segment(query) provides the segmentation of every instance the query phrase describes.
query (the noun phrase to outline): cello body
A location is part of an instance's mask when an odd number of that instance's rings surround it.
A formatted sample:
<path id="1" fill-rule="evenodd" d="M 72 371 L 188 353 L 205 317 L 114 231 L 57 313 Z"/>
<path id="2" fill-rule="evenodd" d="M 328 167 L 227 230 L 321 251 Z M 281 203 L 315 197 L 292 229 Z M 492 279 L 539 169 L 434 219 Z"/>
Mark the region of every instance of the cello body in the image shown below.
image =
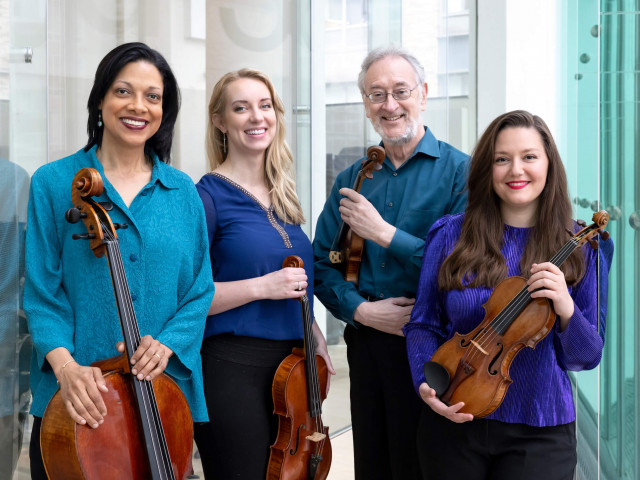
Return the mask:
<path id="1" fill-rule="evenodd" d="M 307 408 L 308 401 L 304 353 L 301 349 L 294 349 L 293 353 L 284 359 L 277 371 L 274 380 L 273 398 L 274 402 L 274 413 L 278 414 L 279 424 L 278 436 L 271 448 L 271 454 L 267 476 L 267 480 L 299 480 L 309 478 L 309 465 L 312 456 L 316 451 L 317 443 L 306 438 L 315 432 L 314 421 Z M 314 480 L 325 480 L 328 475 L 332 457 L 331 445 L 328 439 L 328 427 L 324 427 L 323 432 L 326 436 L 326 440 L 322 442 L 322 447 L 319 452 L 322 458 L 315 474 Z M 320 391 L 326 392 L 328 377 L 328 372 L 324 359 L 317 355 L 316 360 L 317 365 Z M 304 412 L 304 415 L 291 415 L 295 412 Z M 323 394 L 322 401 L 327 397 Z"/>
<path id="2" fill-rule="evenodd" d="M 102 394 L 108 413 L 103 424 L 94 429 L 86 425 L 77 424 L 68 414 L 59 390 L 53 396 L 46 409 L 41 428 L 41 446 L 45 468 L 50 479 L 80 480 L 147 479 L 151 477 L 144 447 L 144 439 L 134 399 L 131 375 L 117 365 L 128 362 L 122 355 L 91 364 L 102 369 L 108 392 Z M 184 479 L 192 472 L 191 456 L 193 440 L 193 425 L 188 404 L 181 390 L 167 375 L 163 374 L 153 381 L 160 416 L 164 429 L 175 478 Z"/>

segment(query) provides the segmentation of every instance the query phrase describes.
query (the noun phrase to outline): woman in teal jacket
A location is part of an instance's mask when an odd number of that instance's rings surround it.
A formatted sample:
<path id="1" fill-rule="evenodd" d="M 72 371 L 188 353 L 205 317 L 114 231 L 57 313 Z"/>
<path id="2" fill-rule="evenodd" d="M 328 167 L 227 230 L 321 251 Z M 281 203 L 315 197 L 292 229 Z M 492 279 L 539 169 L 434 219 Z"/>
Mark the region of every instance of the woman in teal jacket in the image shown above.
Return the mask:
<path id="1" fill-rule="evenodd" d="M 173 377 L 188 399 L 194 423 L 208 420 L 203 394 L 200 350 L 206 318 L 213 292 L 206 226 L 202 204 L 190 178 L 168 165 L 174 126 L 180 103 L 177 83 L 167 63 L 159 53 L 140 43 L 129 43 L 115 48 L 100 63 L 89 99 L 88 144 L 73 155 L 41 167 L 32 177 L 26 239 L 26 277 L 24 307 L 34 344 L 31 372 L 34 423 L 30 450 L 32 478 L 45 478 L 39 443 L 40 422 L 46 407 L 59 385 L 67 411 L 76 422 L 96 428 L 109 419 L 101 393 L 107 391 L 100 370 L 89 366 L 92 362 L 117 355 L 123 348 L 116 345 L 122 338 L 107 262 L 104 258 L 95 257 L 86 241 L 72 239 L 72 234 L 83 233 L 82 223 L 72 225 L 65 221 L 64 212 L 72 206 L 70 191 L 74 174 L 83 167 L 96 168 L 104 181 L 104 193 L 96 199 L 113 207 L 109 214 L 114 223 L 127 223 L 129 228 L 119 232 L 119 244 L 142 340 L 132 359 L 132 372 L 142 379 L 152 380 L 164 371 Z"/>

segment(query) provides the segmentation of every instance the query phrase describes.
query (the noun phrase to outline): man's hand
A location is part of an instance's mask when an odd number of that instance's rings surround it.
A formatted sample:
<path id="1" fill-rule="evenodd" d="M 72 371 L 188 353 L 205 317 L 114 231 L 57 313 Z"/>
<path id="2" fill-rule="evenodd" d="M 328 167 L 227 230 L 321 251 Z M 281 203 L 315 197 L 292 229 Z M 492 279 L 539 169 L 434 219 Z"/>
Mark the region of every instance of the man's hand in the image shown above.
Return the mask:
<path id="1" fill-rule="evenodd" d="M 411 312 L 416 299 L 403 297 L 395 297 L 373 302 L 362 302 L 356 309 L 353 319 L 362 324 L 390 334 L 404 336 L 402 328 L 410 319 Z"/>
<path id="2" fill-rule="evenodd" d="M 388 248 L 395 234 L 396 228 L 385 221 L 373 205 L 362 195 L 349 188 L 341 188 L 338 192 L 346 198 L 341 198 L 339 209 L 342 220 L 350 226 L 352 231 L 364 239 L 373 241 L 384 248 Z"/>

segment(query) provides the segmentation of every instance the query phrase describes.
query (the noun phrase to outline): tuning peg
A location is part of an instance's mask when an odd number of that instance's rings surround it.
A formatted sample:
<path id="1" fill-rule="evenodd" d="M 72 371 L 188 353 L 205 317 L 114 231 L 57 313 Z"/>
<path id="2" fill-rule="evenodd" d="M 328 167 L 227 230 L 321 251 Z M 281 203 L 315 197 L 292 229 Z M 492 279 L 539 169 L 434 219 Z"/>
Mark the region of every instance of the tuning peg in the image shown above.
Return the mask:
<path id="1" fill-rule="evenodd" d="M 128 228 L 128 224 L 113 223 L 113 225 L 116 230 L 121 229 L 126 229 Z"/>
<path id="2" fill-rule="evenodd" d="M 97 236 L 93 233 L 86 233 L 82 234 L 73 234 L 72 237 L 73 240 L 84 239 L 84 240 L 97 238 L 95 237 Z"/>
<path id="3" fill-rule="evenodd" d="M 80 219 L 88 217 L 87 216 L 86 212 L 81 212 L 79 209 L 74 207 L 69 209 L 65 212 L 65 217 L 66 221 L 73 224 L 77 223 Z"/>
<path id="4" fill-rule="evenodd" d="M 585 226 L 586 228 L 586 222 L 583 220 L 579 219 L 575 221 L 577 222 L 576 223 L 580 226 L 584 228 Z"/>
<path id="5" fill-rule="evenodd" d="M 593 239 L 589 241 L 591 248 L 595 250 L 598 248 L 598 241 L 595 239 Z"/>
<path id="6" fill-rule="evenodd" d="M 609 235 L 610 236 L 608 231 L 602 231 L 600 235 L 601 239 L 605 241 L 609 239 Z"/>

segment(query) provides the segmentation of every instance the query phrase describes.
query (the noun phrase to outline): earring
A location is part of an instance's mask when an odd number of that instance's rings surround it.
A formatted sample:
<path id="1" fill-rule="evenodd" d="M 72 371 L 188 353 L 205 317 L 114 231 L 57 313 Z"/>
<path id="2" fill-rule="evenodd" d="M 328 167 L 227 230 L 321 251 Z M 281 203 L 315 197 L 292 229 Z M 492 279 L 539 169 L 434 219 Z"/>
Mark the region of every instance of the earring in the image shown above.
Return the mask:
<path id="1" fill-rule="evenodd" d="M 227 153 L 226 138 L 226 133 L 223 132 L 223 150 L 225 154 Z"/>
<path id="2" fill-rule="evenodd" d="M 102 118 L 101 113 L 102 112 L 98 112 L 98 120 L 97 125 L 99 128 L 103 126 Z"/>

